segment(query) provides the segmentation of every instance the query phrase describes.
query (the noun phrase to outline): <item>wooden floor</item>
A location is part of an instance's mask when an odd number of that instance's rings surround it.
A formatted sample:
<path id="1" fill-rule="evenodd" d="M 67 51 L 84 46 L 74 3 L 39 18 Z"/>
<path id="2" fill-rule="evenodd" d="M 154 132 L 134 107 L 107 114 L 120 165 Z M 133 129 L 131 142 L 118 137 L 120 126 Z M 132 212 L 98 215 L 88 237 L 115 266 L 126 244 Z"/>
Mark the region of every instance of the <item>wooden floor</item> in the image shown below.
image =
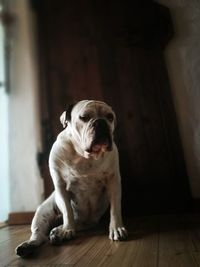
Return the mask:
<path id="1" fill-rule="evenodd" d="M 14 250 L 17 244 L 27 239 L 30 234 L 30 226 L 11 226 L 0 229 L 0 266 L 37 267 L 49 266 L 54 267 L 85 267 L 89 266 L 94 267 L 158 267 L 185 267 L 200 266 L 200 215 L 196 214 L 190 214 L 184 215 L 178 215 L 138 217 L 127 221 L 129 233 L 129 239 L 124 242 L 109 242 L 107 230 L 103 225 L 98 229 L 92 231 L 79 233 L 76 239 L 67 242 L 60 246 L 52 246 L 48 244 L 43 245 L 36 253 L 27 259 L 22 259 L 16 256 Z"/>

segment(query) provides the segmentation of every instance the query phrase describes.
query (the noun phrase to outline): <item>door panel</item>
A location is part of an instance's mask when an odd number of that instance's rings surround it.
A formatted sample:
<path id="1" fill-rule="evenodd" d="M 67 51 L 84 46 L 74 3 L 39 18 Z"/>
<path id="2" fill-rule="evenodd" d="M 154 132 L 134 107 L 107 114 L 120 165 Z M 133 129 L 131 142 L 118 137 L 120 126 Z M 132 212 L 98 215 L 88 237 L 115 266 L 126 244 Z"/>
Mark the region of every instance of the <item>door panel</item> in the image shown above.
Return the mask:
<path id="1" fill-rule="evenodd" d="M 44 158 L 47 159 L 51 144 L 61 129 L 59 117 L 68 104 L 77 100 L 86 99 L 95 99 L 107 101 L 116 112 L 118 120 L 116 132 L 116 142 L 119 146 L 121 171 L 123 180 L 123 203 L 124 211 L 129 214 L 152 212 L 159 212 L 169 210 L 182 210 L 189 206 L 190 196 L 188 182 L 170 89 L 163 53 L 164 47 L 172 35 L 172 28 L 168 10 L 150 1 L 117 1 L 58 1 L 33 1 L 38 19 L 39 41 L 41 68 L 41 108 L 44 109 L 43 116 L 44 140 Z M 47 195 L 50 189 L 46 171 L 44 177 L 48 188 Z"/>

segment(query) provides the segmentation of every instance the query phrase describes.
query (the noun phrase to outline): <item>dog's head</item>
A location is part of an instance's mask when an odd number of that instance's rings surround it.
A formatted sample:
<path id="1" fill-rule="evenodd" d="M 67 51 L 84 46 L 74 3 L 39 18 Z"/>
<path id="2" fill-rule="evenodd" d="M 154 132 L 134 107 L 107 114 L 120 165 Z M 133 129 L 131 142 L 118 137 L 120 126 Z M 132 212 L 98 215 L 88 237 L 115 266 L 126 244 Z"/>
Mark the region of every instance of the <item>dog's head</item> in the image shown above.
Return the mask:
<path id="1" fill-rule="evenodd" d="M 84 153 L 84 156 L 87 158 L 93 157 L 97 159 L 103 153 L 107 151 L 111 151 L 113 146 L 113 132 L 115 127 L 116 119 L 115 113 L 113 112 L 112 108 L 105 103 L 101 101 L 87 100 L 83 100 L 72 106 L 66 111 L 61 115 L 60 120 L 64 127 L 67 125 L 70 127 L 71 134 L 76 146 L 79 146 Z"/>

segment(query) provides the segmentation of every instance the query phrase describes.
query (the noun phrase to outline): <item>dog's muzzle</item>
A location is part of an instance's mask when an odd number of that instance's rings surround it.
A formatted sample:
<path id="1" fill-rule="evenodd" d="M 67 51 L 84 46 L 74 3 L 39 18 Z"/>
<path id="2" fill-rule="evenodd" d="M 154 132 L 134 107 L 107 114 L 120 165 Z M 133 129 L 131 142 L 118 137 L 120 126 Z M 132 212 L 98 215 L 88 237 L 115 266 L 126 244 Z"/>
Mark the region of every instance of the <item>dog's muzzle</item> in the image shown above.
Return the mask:
<path id="1" fill-rule="evenodd" d="M 107 123 L 104 119 L 96 119 L 91 126 L 93 130 L 93 139 L 90 146 L 86 151 L 89 153 L 97 153 L 101 151 L 102 150 L 103 152 L 112 150 L 112 140 L 111 133 L 109 127 Z"/>

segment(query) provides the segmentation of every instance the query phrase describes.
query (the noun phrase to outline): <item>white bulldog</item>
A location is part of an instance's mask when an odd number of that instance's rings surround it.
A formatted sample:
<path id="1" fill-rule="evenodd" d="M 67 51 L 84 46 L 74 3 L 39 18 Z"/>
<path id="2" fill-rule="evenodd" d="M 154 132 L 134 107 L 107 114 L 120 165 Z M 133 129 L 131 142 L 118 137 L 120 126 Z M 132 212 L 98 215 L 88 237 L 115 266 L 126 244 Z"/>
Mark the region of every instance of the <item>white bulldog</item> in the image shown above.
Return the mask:
<path id="1" fill-rule="evenodd" d="M 113 132 L 115 127 L 116 119 L 114 112 L 106 103 L 100 101 L 88 100 L 83 100 L 72 106 L 60 116 L 61 122 L 65 128 L 58 136 L 50 152 L 49 163 L 50 173 L 54 183 L 55 191 L 38 207 L 32 222 L 31 228 L 32 234 L 29 240 L 22 243 L 16 249 L 16 254 L 23 257 L 27 256 L 31 253 L 39 246 L 49 238 L 52 244 L 57 244 L 65 240 L 69 240 L 75 237 L 76 231 L 87 229 L 97 223 L 110 205 L 110 216 L 109 237 L 111 240 L 118 241 L 126 239 L 127 233 L 122 221 L 121 212 L 121 180 L 119 166 L 118 151 L 113 139 Z M 54 223 L 60 217 L 62 217 L 62 224 L 56 227 Z"/>

